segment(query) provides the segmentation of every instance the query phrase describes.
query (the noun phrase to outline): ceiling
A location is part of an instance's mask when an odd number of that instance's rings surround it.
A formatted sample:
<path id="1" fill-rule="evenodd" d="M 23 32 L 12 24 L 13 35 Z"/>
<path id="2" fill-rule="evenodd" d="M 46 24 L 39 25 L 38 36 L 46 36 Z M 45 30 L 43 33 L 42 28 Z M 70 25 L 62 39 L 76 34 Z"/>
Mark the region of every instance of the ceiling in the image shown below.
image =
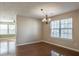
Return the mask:
<path id="1" fill-rule="evenodd" d="M 53 16 L 63 13 L 68 12 L 74 10 L 79 9 L 79 3 L 77 2 L 72 2 L 74 3 L 70 2 L 55 2 L 57 3 L 53 2 L 0 2 L 0 18 L 2 16 L 7 17 L 8 14 L 8 16 L 21 15 L 31 17 L 42 18 L 43 16 L 42 12 L 40 10 L 41 8 L 45 10 L 49 16 Z"/>

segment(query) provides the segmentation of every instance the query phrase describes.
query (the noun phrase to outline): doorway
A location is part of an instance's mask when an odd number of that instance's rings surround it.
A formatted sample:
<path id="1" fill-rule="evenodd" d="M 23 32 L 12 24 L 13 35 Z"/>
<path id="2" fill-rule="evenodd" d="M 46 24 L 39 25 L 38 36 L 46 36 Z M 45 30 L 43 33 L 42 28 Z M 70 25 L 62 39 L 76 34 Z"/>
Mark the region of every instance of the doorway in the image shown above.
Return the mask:
<path id="1" fill-rule="evenodd" d="M 16 43 L 16 20 L 13 20 L 9 19 L 11 20 L 4 19 L 0 19 L 0 56 L 11 55 L 15 55 L 16 51 L 15 53 L 16 48 L 15 43 L 16 45 L 15 41 Z"/>

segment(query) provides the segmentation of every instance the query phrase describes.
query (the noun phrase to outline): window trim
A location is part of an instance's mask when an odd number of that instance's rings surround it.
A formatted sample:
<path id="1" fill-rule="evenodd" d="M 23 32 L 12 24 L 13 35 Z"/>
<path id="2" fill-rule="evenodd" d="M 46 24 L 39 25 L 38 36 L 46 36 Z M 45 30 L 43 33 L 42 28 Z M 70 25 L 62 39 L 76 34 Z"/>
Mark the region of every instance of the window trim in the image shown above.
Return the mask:
<path id="1" fill-rule="evenodd" d="M 67 20 L 70 18 L 71 19 L 72 21 L 72 25 L 71 23 L 72 27 L 72 28 L 61 28 L 61 21 L 62 19 L 56 20 L 52 20 L 55 21 L 59 21 L 59 28 L 52 28 L 55 29 L 59 29 L 59 37 L 55 37 L 52 35 L 51 34 L 51 38 L 55 38 L 66 39 L 71 39 L 69 40 L 73 39 L 73 25 L 73 21 L 72 17 L 67 18 L 63 18 L 65 19 L 64 20 Z M 64 38 L 66 37 L 62 38 L 61 35 L 61 30 L 64 29 L 72 29 L 72 36 L 71 34 L 72 37 L 70 38 Z M 49 24 L 52 25 L 50 26 L 51 30 L 50 28 L 50 34 L 52 29 L 51 27 L 53 25 Z M 51 24 L 52 21 L 50 22 Z"/>

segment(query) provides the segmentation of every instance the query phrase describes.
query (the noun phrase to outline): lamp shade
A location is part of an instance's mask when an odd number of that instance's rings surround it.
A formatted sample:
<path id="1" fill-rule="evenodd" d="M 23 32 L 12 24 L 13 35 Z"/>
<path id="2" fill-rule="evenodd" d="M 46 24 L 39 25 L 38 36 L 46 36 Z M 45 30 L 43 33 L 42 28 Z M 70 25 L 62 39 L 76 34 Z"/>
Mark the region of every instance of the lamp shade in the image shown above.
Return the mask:
<path id="1" fill-rule="evenodd" d="M 43 18 L 42 22 L 50 22 L 52 20 L 50 18 L 46 19 L 47 18 Z"/>
<path id="2" fill-rule="evenodd" d="M 43 18 L 42 22 L 47 22 L 46 18 Z"/>

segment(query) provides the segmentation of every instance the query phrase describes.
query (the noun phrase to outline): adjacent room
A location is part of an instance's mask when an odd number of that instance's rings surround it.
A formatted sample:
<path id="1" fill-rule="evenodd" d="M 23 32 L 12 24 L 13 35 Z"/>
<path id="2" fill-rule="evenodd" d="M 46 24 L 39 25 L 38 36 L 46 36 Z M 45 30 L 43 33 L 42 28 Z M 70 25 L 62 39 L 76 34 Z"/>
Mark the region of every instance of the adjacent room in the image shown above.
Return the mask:
<path id="1" fill-rule="evenodd" d="M 13 17 L 9 16 L 8 16 L 4 14 L 2 15 L 1 13 L 0 18 L 0 55 L 7 55 L 7 53 L 12 52 L 12 55 L 15 51 L 13 50 L 15 50 L 15 46 L 16 38 L 16 26 L 15 19 Z M 13 51 L 14 51 L 14 52 L 13 53 Z"/>
<path id="2" fill-rule="evenodd" d="M 0 56 L 79 56 L 79 2 L 0 2 Z"/>

